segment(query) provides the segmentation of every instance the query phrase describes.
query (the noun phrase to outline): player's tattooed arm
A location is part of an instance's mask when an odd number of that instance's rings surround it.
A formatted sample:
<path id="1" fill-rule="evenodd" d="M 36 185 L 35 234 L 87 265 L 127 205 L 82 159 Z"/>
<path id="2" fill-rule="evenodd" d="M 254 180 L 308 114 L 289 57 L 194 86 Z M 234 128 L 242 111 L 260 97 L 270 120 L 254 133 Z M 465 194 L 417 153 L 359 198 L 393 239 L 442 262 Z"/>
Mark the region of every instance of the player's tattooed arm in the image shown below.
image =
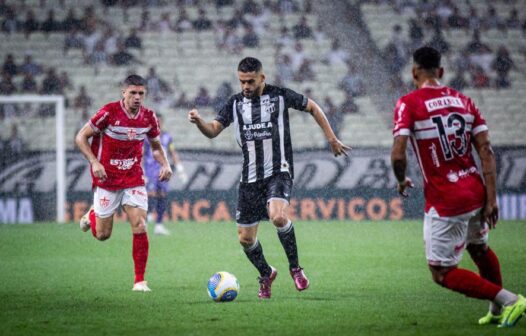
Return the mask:
<path id="1" fill-rule="evenodd" d="M 481 217 L 481 222 L 486 221 L 490 228 L 494 228 L 497 223 L 499 215 L 499 211 L 497 203 L 496 181 L 497 175 L 495 156 L 490 141 L 489 134 L 486 130 L 475 135 L 474 140 L 474 144 L 480 158 L 482 173 L 485 181 L 486 201 Z"/>
<path id="2" fill-rule="evenodd" d="M 414 186 L 410 178 L 406 177 L 407 161 L 406 151 L 407 145 L 407 136 L 400 136 L 395 137 L 392 149 L 391 157 L 392 167 L 395 176 L 398 182 L 397 185 L 397 189 L 400 195 L 407 197 L 408 195 L 406 189 Z"/>

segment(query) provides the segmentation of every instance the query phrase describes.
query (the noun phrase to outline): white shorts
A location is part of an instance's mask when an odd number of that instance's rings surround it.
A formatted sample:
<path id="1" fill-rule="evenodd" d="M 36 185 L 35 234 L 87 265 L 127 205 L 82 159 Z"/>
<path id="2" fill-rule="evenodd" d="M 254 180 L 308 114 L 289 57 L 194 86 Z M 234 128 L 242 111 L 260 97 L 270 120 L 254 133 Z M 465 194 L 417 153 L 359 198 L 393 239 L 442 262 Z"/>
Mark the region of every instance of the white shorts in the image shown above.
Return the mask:
<path id="1" fill-rule="evenodd" d="M 94 199 L 93 203 L 94 207 L 94 211 L 97 217 L 104 218 L 111 217 L 121 205 L 127 205 L 140 208 L 148 212 L 148 199 L 146 189 L 143 185 L 136 187 L 124 189 L 115 191 L 111 191 L 98 187 L 95 188 L 94 193 Z"/>
<path id="2" fill-rule="evenodd" d="M 457 265 L 460 261 L 467 244 L 487 244 L 489 227 L 486 222 L 481 227 L 480 220 L 480 215 L 481 209 L 477 209 L 461 215 L 449 217 L 440 217 L 433 207 L 425 214 L 424 221 L 424 237 L 426 256 L 429 265 L 434 266 L 452 266 Z"/>

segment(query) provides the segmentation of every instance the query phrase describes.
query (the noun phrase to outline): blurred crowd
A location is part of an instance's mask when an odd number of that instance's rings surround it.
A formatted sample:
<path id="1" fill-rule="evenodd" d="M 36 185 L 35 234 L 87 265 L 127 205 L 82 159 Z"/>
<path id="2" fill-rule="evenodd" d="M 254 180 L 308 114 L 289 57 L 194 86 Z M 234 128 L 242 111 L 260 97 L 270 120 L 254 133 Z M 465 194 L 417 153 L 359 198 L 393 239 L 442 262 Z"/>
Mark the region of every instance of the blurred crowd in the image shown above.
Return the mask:
<path id="1" fill-rule="evenodd" d="M 411 19 L 405 23 L 407 33 L 403 33 L 403 22 L 393 27 L 390 40 L 383 52 L 393 78 L 393 86 L 401 86 L 400 72 L 410 60 L 411 51 L 426 43 L 436 48 L 454 65 L 454 77 L 447 84 L 456 89 L 473 88 L 487 88 L 506 89 L 512 86 L 509 75 L 511 70 L 519 71 L 510 54 L 509 46 L 503 44 L 494 49 L 484 42 L 484 34 L 489 30 L 497 30 L 503 37 L 507 35 L 509 30 L 521 30 L 526 37 L 526 17 L 520 18 L 519 11 L 516 6 L 521 6 L 520 1 L 506 0 L 513 5 L 509 13 L 498 13 L 494 5 L 489 1 L 485 11 L 481 12 L 467 2 L 467 12 L 462 12 L 456 1 L 448 0 L 438 1 L 416 0 L 391 0 L 385 1 L 379 0 L 374 2 L 388 3 L 399 13 L 410 14 Z M 459 50 L 451 49 L 450 35 L 453 30 L 460 31 L 470 37 L 469 42 Z M 526 58 L 526 46 L 522 46 L 522 52 Z"/>
<path id="2" fill-rule="evenodd" d="M 317 64 L 346 66 L 347 70 L 338 81 L 345 98 L 340 104 L 335 105 L 331 97 L 313 97 L 323 103 L 334 126 L 341 118 L 341 114 L 359 112 L 353 98 L 366 94 L 364 82 L 351 61 L 347 50 L 342 48 L 338 40 L 334 40 L 331 47 L 321 60 L 306 53 L 302 42 L 307 40 L 320 41 L 326 38 L 319 22 L 309 22 L 306 16 L 313 13 L 312 0 L 265 0 L 261 1 L 247 0 L 237 4 L 232 0 L 217 0 L 213 2 L 185 0 L 175 1 L 178 11 L 168 10 L 153 20 L 149 10 L 154 6 L 174 5 L 174 1 L 138 0 L 100 0 L 103 12 L 95 10 L 97 4 L 79 8 L 69 8 L 65 17 L 59 20 L 52 9 L 48 10 L 45 20 L 38 20 L 35 13 L 38 9 L 27 6 L 22 2 L 16 5 L 8 5 L 4 0 L 0 0 L 0 13 L 1 29 L 4 34 L 21 33 L 29 39 L 33 33 L 40 32 L 45 34 L 56 33 L 63 35 L 63 55 L 68 58 L 72 50 L 79 50 L 87 67 L 92 67 L 96 76 L 101 66 L 132 66 L 138 64 L 149 66 L 148 61 L 143 55 L 143 32 L 158 32 L 161 39 L 164 33 L 180 34 L 187 32 L 213 32 L 215 47 L 221 51 L 234 54 L 240 53 L 246 48 L 262 48 L 262 38 L 270 39 L 275 52 L 275 74 L 271 74 L 272 83 L 286 86 L 310 83 L 315 87 Z M 9 54 L 5 57 L 0 82 L 0 94 L 12 94 L 29 93 L 66 95 L 68 107 L 79 111 L 84 119 L 92 113 L 93 99 L 85 86 L 74 86 L 67 73 L 34 61 L 32 51 L 28 49 L 22 61 Z M 238 88 L 233 88 L 229 82 L 223 82 L 215 91 L 215 96 L 205 87 L 199 87 L 195 96 L 189 97 L 187 92 L 179 91 L 177 78 L 162 78 L 151 65 L 146 76 L 150 99 L 160 108 L 214 107 L 217 111 Z M 298 14 L 298 22 L 288 27 L 284 25 L 279 29 L 279 34 L 271 36 L 270 21 L 272 16 L 282 16 L 291 13 Z M 128 24 L 128 31 L 123 31 L 113 23 L 107 13 L 111 7 L 122 12 L 123 18 Z M 232 14 L 209 17 L 209 11 L 221 12 L 225 6 L 236 6 Z M 133 7 L 141 9 L 140 20 L 131 24 L 128 12 Z M 189 5 L 198 8 L 197 14 L 191 17 L 186 9 Z M 41 7 L 45 7 L 46 1 L 40 0 Z M 0 118 L 9 116 L 4 110 Z M 307 93 L 314 94 L 311 89 L 307 89 Z"/>

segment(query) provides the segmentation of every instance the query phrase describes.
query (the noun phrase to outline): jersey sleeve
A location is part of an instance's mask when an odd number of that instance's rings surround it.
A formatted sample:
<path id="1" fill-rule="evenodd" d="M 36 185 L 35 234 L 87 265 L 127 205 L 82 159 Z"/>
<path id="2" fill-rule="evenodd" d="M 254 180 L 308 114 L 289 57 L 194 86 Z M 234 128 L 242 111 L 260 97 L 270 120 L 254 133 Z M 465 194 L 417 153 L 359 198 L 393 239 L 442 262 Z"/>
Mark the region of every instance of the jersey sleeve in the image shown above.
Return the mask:
<path id="1" fill-rule="evenodd" d="M 307 107 L 308 99 L 307 97 L 292 90 L 287 88 L 283 88 L 283 92 L 285 107 L 287 108 L 291 108 L 302 111 L 305 111 Z"/>
<path id="2" fill-rule="evenodd" d="M 148 138 L 152 139 L 157 137 L 160 135 L 160 131 L 159 122 L 157 116 L 152 111 L 152 117 L 150 120 L 150 129 L 147 134 Z"/>
<path id="3" fill-rule="evenodd" d="M 481 132 L 489 130 L 488 129 L 485 119 L 482 116 L 479 110 L 471 99 L 469 101 L 469 111 L 474 117 L 473 123 L 472 125 L 471 132 L 473 136 Z"/>
<path id="4" fill-rule="evenodd" d="M 408 108 L 407 104 L 401 97 L 397 102 L 394 112 L 394 121 L 393 136 L 395 137 L 399 135 L 403 135 L 407 136 L 411 135 L 414 125 L 414 121 L 410 111 Z"/>
<path id="5" fill-rule="evenodd" d="M 103 106 L 89 121 L 89 123 L 92 129 L 97 133 L 99 133 L 105 129 L 109 124 L 109 111 L 104 107 Z"/>
<path id="6" fill-rule="evenodd" d="M 235 101 L 234 97 L 231 97 L 227 102 L 220 110 L 217 114 L 215 118 L 215 120 L 216 120 L 222 124 L 224 128 L 228 127 L 233 121 L 233 115 L 234 111 L 233 106 L 235 102 Z"/>

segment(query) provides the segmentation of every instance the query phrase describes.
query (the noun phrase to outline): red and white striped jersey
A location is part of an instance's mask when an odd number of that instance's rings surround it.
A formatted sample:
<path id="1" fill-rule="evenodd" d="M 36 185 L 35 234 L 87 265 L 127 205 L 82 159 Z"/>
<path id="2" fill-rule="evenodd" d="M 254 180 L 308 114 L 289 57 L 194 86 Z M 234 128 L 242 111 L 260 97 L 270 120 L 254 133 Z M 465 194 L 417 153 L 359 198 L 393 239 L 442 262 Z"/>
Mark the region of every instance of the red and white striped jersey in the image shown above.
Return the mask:
<path id="1" fill-rule="evenodd" d="M 145 185 L 141 163 L 142 157 L 143 144 L 146 137 L 155 138 L 159 136 L 160 132 L 158 121 L 154 112 L 141 106 L 139 112 L 133 117 L 126 111 L 122 100 L 108 104 L 103 107 L 90 119 L 89 124 L 96 133 L 91 144 L 91 148 L 93 152 L 104 167 L 108 176 L 106 180 L 101 180 L 92 175 L 93 187 L 97 186 L 109 190 L 116 190 Z"/>
<path id="2" fill-rule="evenodd" d="M 483 206 L 485 195 L 484 185 L 472 154 L 472 137 L 478 133 L 488 130 L 485 121 L 471 99 L 453 89 L 443 86 L 438 87 L 425 87 L 414 91 L 398 100 L 394 113 L 394 126 L 393 133 L 395 137 L 400 135 L 409 136 L 423 175 L 424 183 L 424 192 L 426 203 L 426 212 L 433 206 L 440 216 L 453 216 L 468 212 Z"/>

